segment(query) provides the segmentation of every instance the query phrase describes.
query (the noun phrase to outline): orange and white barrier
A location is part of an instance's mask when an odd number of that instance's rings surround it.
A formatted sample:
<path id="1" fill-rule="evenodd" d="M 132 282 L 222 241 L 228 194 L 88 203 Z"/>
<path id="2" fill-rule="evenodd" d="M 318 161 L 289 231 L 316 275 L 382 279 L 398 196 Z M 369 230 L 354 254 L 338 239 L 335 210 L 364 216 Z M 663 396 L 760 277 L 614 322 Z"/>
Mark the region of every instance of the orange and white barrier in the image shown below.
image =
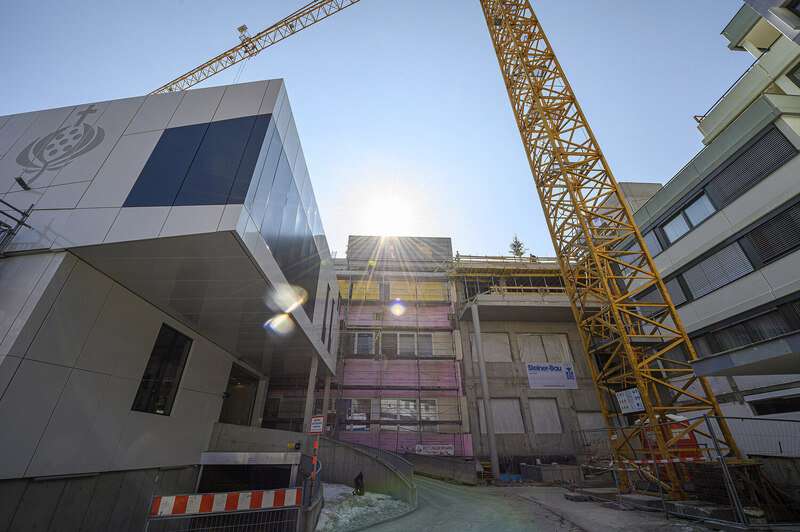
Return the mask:
<path id="1" fill-rule="evenodd" d="M 298 506 L 302 505 L 302 488 L 294 488 L 268 491 L 262 491 L 166 496 L 158 496 L 154 498 L 150 516 L 164 516 L 187 515 L 228 512 Z"/>

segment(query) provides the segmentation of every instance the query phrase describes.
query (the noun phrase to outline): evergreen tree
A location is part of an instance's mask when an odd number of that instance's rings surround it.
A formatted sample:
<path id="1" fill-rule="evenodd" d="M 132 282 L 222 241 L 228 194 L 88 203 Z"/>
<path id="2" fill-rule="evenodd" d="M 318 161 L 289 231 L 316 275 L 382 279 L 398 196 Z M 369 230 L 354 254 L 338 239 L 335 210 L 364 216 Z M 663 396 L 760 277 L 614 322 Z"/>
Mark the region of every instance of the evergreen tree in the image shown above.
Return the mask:
<path id="1" fill-rule="evenodd" d="M 513 256 L 520 258 L 529 250 L 524 245 L 518 238 L 517 234 L 514 234 L 514 238 L 510 244 L 509 251 Z"/>

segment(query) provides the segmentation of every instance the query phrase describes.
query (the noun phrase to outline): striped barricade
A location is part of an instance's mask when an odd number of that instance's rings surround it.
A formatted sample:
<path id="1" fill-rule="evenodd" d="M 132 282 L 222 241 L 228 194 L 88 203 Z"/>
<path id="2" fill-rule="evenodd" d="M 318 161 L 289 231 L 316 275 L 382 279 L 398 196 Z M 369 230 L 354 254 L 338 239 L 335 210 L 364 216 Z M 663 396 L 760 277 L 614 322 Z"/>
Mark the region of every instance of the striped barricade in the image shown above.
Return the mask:
<path id="1" fill-rule="evenodd" d="M 184 495 L 162 496 L 154 496 L 150 517 L 184 516 L 255 510 L 262 510 L 297 507 L 302 505 L 302 488 L 292 488 L 267 491 L 261 491 Z"/>

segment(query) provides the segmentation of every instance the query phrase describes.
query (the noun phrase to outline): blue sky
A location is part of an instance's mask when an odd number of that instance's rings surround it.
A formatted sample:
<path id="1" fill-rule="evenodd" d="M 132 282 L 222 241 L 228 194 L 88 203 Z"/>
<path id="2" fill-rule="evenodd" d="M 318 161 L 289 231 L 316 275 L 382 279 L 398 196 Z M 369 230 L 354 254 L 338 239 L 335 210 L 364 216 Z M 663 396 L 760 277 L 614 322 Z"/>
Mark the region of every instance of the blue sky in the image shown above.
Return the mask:
<path id="1" fill-rule="evenodd" d="M 331 248 L 344 255 L 347 235 L 399 232 L 405 235 L 452 236 L 455 251 L 476 254 L 506 253 L 514 232 L 538 256 L 554 253 L 478 0 L 362 0 L 358 4 L 270 48 L 244 65 L 239 82 L 284 77 Z M 742 4 L 739 0 L 673 0 L 667 3 L 630 0 L 544 0 L 532 2 L 618 181 L 667 181 L 703 147 L 692 116 L 705 112 L 753 60 L 747 53 L 729 51 L 720 32 Z M 0 8 L 0 66 L 5 81 L 0 87 L 0 115 L 145 94 L 238 43 L 236 27 L 245 23 L 253 35 L 306 2 L 285 0 L 223 2 L 179 0 L 124 2 L 84 2 L 39 2 L 35 10 L 23 2 L 4 2 Z M 204 82 L 204 86 L 233 83 L 239 69 L 235 67 Z"/>

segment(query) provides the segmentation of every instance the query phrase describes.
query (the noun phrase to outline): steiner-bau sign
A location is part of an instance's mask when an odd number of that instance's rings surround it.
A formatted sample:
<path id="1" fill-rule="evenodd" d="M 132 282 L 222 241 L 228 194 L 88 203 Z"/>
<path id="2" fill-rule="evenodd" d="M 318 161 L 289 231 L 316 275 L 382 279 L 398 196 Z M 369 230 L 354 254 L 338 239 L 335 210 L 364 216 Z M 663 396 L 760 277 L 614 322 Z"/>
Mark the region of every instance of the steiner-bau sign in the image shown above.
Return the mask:
<path id="1" fill-rule="evenodd" d="M 531 389 L 579 389 L 576 380 L 572 363 L 526 363 L 526 369 Z"/>

